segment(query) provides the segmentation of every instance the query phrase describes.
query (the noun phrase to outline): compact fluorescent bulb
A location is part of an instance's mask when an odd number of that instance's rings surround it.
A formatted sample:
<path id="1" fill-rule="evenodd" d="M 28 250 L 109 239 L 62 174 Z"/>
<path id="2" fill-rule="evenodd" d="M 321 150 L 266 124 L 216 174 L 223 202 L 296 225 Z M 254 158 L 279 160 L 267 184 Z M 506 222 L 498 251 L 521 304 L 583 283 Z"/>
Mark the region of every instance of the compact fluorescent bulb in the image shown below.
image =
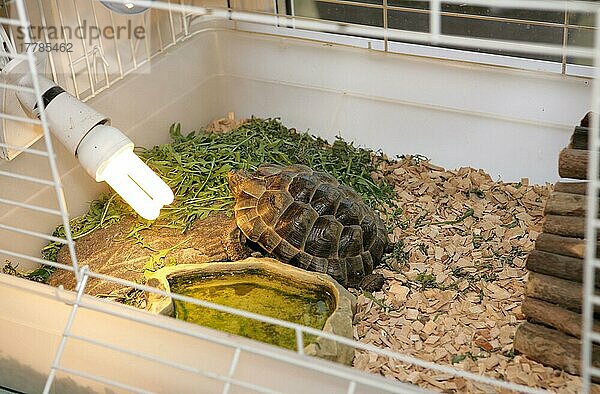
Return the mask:
<path id="1" fill-rule="evenodd" d="M 159 215 L 162 207 L 172 203 L 174 199 L 173 193 L 166 183 L 147 166 L 133 151 L 134 143 L 119 130 L 109 125 L 109 119 L 69 94 L 48 79 L 40 77 L 40 85 L 45 106 L 44 110 L 50 131 L 77 157 L 85 170 L 98 182 L 105 181 L 143 218 L 154 221 Z M 39 117 L 39 111 L 34 94 L 18 90 L 17 97 L 28 114 L 33 117 Z M 22 86 L 31 87 L 30 76 L 25 76 L 17 82 Z"/>
<path id="2" fill-rule="evenodd" d="M 149 220 L 153 220 L 157 218 L 163 205 L 172 202 L 172 197 L 171 200 L 161 195 L 161 186 L 165 184 L 134 154 L 132 150 L 125 149 L 109 160 L 101 171 L 98 171 L 96 181 L 105 181 L 139 214 L 143 217 Z"/>
<path id="3" fill-rule="evenodd" d="M 174 196 L 171 190 L 138 156 L 133 153 L 133 150 L 128 148 L 119 152 L 107 162 L 105 167 L 98 171 L 96 181 L 105 181 L 112 185 L 111 181 L 114 179 L 126 178 L 131 180 L 144 195 L 150 197 L 153 203 L 160 208 L 164 205 L 170 204 L 174 201 Z"/>
<path id="4" fill-rule="evenodd" d="M 118 152 L 106 162 L 101 168 L 97 170 L 96 181 L 105 181 L 141 216 L 149 220 L 154 220 L 159 216 L 161 208 L 165 205 L 172 204 L 174 197 L 172 191 L 133 151 L 132 147 L 128 146 Z"/>
<path id="5" fill-rule="evenodd" d="M 154 220 L 159 216 L 161 207 L 173 203 L 174 196 L 171 190 L 160 177 L 155 174 L 133 151 L 134 145 L 125 135 L 115 128 L 104 124 L 100 124 L 92 128 L 81 141 L 77 149 L 77 156 L 85 169 L 98 182 L 105 181 L 142 217 L 149 220 Z"/>

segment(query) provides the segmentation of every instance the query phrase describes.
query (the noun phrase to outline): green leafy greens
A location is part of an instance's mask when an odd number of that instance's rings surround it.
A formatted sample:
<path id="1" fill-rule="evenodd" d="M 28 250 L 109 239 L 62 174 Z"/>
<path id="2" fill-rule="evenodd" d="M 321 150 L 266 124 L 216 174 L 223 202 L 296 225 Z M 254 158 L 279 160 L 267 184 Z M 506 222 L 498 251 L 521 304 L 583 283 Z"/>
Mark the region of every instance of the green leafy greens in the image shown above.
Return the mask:
<path id="1" fill-rule="evenodd" d="M 175 195 L 175 202 L 162 210 L 155 225 L 186 229 L 197 219 L 203 219 L 212 212 L 225 212 L 230 214 L 234 201 L 228 188 L 227 175 L 230 170 L 239 169 L 253 171 L 263 163 L 273 163 L 285 165 L 304 164 L 316 170 L 328 172 L 341 182 L 355 189 L 371 207 L 391 205 L 394 195 L 393 187 L 384 180 L 379 182 L 374 181 L 371 176 L 384 156 L 367 149 L 359 148 L 339 137 L 331 144 L 323 139 L 285 127 L 279 120 L 252 118 L 234 130 L 223 133 L 192 132 L 184 136 L 178 123 L 170 128 L 171 143 L 137 151 L 138 155 L 171 187 Z M 118 221 L 125 216 L 134 214 L 131 208 L 113 193 L 92 202 L 89 210 L 84 216 L 71 220 L 73 238 L 77 239 L 99 228 L 105 227 Z M 52 243 L 43 250 L 44 257 L 55 262 L 60 244 Z M 140 218 L 136 228 L 145 228 L 152 224 Z M 64 229 L 61 225 L 55 232 L 55 236 L 64 236 Z"/>

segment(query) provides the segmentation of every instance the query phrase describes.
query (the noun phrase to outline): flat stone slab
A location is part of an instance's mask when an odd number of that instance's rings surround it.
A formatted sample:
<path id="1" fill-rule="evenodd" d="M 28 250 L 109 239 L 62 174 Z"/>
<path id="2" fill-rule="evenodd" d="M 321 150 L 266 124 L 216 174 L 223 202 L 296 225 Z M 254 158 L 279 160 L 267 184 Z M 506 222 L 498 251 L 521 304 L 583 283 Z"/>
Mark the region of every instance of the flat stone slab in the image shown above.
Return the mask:
<path id="1" fill-rule="evenodd" d="M 184 233 L 179 229 L 155 226 L 139 231 L 138 239 L 128 236 L 136 222 L 133 218 L 128 218 L 106 228 L 98 229 L 74 242 L 79 266 L 87 265 L 91 271 L 138 283 L 143 283 L 145 268 L 152 257 L 166 264 L 191 264 L 218 261 L 233 261 L 246 258 L 249 254 L 241 242 L 241 233 L 235 223 L 235 219 L 221 213 L 196 222 Z M 86 294 L 97 296 L 104 295 L 129 288 L 113 282 L 90 278 L 86 287 Z M 49 284 L 53 286 L 63 285 L 66 290 L 74 290 L 76 283 L 73 273 L 65 270 L 58 270 L 49 278 Z M 70 254 L 67 247 L 62 247 L 58 254 L 57 262 L 71 266 Z"/>

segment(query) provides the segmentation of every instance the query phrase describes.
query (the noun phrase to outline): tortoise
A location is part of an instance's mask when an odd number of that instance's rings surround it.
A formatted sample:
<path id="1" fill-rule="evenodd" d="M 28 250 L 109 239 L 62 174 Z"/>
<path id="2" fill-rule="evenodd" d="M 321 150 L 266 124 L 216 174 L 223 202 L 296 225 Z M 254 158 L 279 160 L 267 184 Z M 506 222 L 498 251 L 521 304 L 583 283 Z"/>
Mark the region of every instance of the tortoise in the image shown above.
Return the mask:
<path id="1" fill-rule="evenodd" d="M 180 262 L 238 261 L 250 256 L 254 244 L 281 261 L 310 270 L 327 273 L 345 287 L 358 287 L 368 291 L 380 290 L 384 282 L 382 275 L 373 275 L 372 270 L 380 261 L 387 242 L 387 236 L 383 222 L 361 199 L 352 189 L 342 185 L 331 175 L 301 165 L 283 166 L 269 164 L 261 166 L 253 175 L 243 171 L 231 171 L 228 177 L 231 190 L 236 200 L 234 219 L 221 214 L 195 221 L 185 234 L 177 230 L 158 227 L 142 230 L 144 240 L 158 249 L 171 248 L 170 257 Z M 75 247 L 81 264 L 89 266 L 95 272 L 135 281 L 136 273 L 144 272 L 148 251 L 136 244 L 118 242 L 128 233 L 135 218 L 129 218 L 105 229 L 95 231 L 77 240 Z M 74 290 L 76 285 L 72 272 L 64 270 L 55 270 L 48 283 L 55 286 L 62 285 L 69 290 Z M 93 295 L 110 293 L 123 287 L 114 282 L 90 280 L 86 292 Z M 66 265 L 70 264 L 69 250 L 65 245 L 58 254 L 58 262 Z"/>
<path id="2" fill-rule="evenodd" d="M 330 174 L 314 170 L 304 165 L 283 166 L 274 164 L 262 164 L 253 175 L 243 170 L 232 170 L 228 175 L 229 186 L 235 199 L 234 213 L 237 224 L 243 234 L 269 254 L 281 261 L 307 270 L 327 273 L 345 287 L 364 288 L 374 292 L 383 286 L 383 276 L 371 274 L 381 260 L 388 242 L 386 227 L 377 214 L 367 206 L 353 189 L 341 184 Z"/>

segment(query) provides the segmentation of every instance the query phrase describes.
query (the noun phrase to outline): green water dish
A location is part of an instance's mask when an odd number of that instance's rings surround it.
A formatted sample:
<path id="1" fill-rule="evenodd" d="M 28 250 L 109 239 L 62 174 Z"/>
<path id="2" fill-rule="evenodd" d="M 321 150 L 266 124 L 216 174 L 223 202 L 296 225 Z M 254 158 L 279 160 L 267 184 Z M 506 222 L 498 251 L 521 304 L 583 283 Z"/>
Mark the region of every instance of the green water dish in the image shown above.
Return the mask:
<path id="1" fill-rule="evenodd" d="M 193 298 L 290 322 L 346 337 L 352 339 L 352 319 L 356 303 L 355 297 L 328 275 L 305 271 L 269 258 L 249 258 L 242 261 L 175 265 L 157 270 L 148 280 L 148 285 Z M 297 350 L 296 334 L 293 329 L 240 316 L 155 294 L 149 292 L 147 309 L 154 313 L 175 317 L 181 320 L 292 350 Z M 304 353 L 347 364 L 352 362 L 354 352 L 352 348 L 315 335 L 304 334 Z"/>

